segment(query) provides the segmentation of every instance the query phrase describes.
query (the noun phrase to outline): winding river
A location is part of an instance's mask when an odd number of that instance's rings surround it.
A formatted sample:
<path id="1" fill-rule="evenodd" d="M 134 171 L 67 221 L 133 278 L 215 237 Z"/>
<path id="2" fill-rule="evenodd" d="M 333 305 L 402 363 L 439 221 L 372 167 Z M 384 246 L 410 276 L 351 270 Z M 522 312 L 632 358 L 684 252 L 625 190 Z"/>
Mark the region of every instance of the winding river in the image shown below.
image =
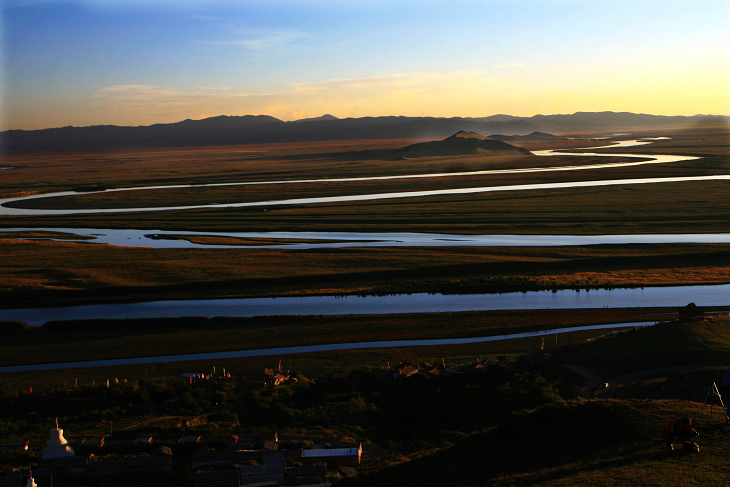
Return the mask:
<path id="1" fill-rule="evenodd" d="M 89 241 L 124 246 L 162 248 L 273 248 L 285 246 L 292 249 L 332 248 L 355 246 L 538 246 L 648 243 L 730 243 L 730 234 L 588 235 L 462 235 L 411 233 L 307 232 L 195 232 L 183 231 L 46 228 L 7 228 L 0 232 L 28 232 L 41 230 L 66 233 L 65 237 L 55 240 L 74 241 Z M 191 205 L 187 206 L 103 209 L 35 209 L 21 208 L 24 201 L 76 195 L 73 191 L 51 193 L 15 198 L 0 199 L 0 215 L 62 215 L 96 213 L 139 212 L 174 210 L 309 204 L 459 194 L 635 184 L 644 184 L 712 180 L 730 180 L 730 175 L 604 180 L 464 188 L 436 190 L 306 198 L 238 203 Z M 334 182 L 443 177 L 515 173 L 590 170 L 648 164 L 658 164 L 699 159 L 693 156 L 582 152 L 586 148 L 565 150 L 546 150 L 532 152 L 538 156 L 589 156 L 635 158 L 634 162 L 617 162 L 598 164 L 444 173 L 329 179 L 284 180 L 198 185 L 169 185 L 111 189 L 103 192 L 115 192 L 179 188 Z M 231 237 L 235 238 L 281 240 L 275 244 L 259 245 L 221 245 L 192 243 L 186 238 L 198 236 Z M 589 149 L 622 148 L 645 145 L 669 137 L 657 137 L 622 141 Z M 294 244 L 286 240 L 300 240 Z"/>
<path id="2" fill-rule="evenodd" d="M 423 295 L 358 298 L 354 297 L 280 298 L 269 300 L 228 300 L 164 302 L 48 309 L 0 310 L 0 319 L 17 319 L 37 325 L 52 319 L 100 318 L 106 316 L 127 317 L 179 316 L 184 315 L 215 316 L 219 315 L 252 316 L 267 314 L 281 314 L 281 308 L 288 314 L 332 314 L 483 310 L 488 309 L 523 309 L 549 307 L 575 308 L 582 307 L 674 306 L 697 300 L 703 305 L 729 305 L 730 288 L 726 286 L 706 286 L 701 288 L 659 288 L 639 290 L 594 291 L 590 293 L 559 292 L 555 293 L 519 293 L 479 296 L 442 296 L 438 298 Z M 559 235 L 459 235 L 411 233 L 305 232 L 206 232 L 49 228 L 12 228 L 0 230 L 4 232 L 16 232 L 44 230 L 76 235 L 81 241 L 92 237 L 94 242 L 118 245 L 164 248 L 228 248 L 281 247 L 301 249 L 323 247 L 374 246 L 499 246 L 510 245 L 535 246 L 646 243 L 730 243 L 730 234 L 595 235 L 591 236 Z M 31 199 L 73 194 L 69 192 L 0 200 L 0 213 L 18 215 L 53 215 L 95 212 L 147 211 L 224 206 L 258 206 L 280 204 L 319 203 L 389 198 L 402 198 L 448 194 L 626 184 L 668 183 L 680 181 L 730 179 L 730 175 L 588 181 L 487 187 L 297 199 L 220 205 L 201 205 L 178 207 L 87 210 L 22 209 L 5 206 Z M 334 181 L 460 176 L 470 174 L 580 170 L 643 164 L 655 164 L 697 159 L 691 156 L 539 151 L 538 156 L 562 155 L 636 158 L 638 161 L 577 166 L 449 173 L 327 180 Z M 194 244 L 185 238 L 200 235 L 213 235 L 243 238 L 281 239 L 283 243 L 270 245 L 210 245 Z M 592 149 L 627 147 L 648 144 L 657 139 L 625 141 Z M 313 182 L 321 180 L 298 180 L 216 184 L 207 186 Z M 120 189 L 112 191 L 130 191 L 142 189 L 185 187 L 179 185 Z M 716 293 L 708 302 L 690 298 L 698 294 L 706 299 L 710 290 Z M 657 293 L 668 297 L 658 301 L 650 293 Z M 286 243 L 294 238 L 301 242 Z M 673 289 L 678 291 L 674 294 L 667 294 Z"/>
<path id="3" fill-rule="evenodd" d="M 688 286 L 608 290 L 511 293 L 492 295 L 414 295 L 239 299 L 232 300 L 162 301 L 131 304 L 0 310 L 0 320 L 22 320 L 35 327 L 51 320 L 70 319 L 163 317 L 168 316 L 225 316 L 376 314 L 511 309 L 628 307 L 656 307 L 681 306 L 692 301 L 701 306 L 730 306 L 730 285 L 712 286 Z M 272 247 L 303 248 L 360 246 L 497 246 L 512 245 L 535 246 L 646 243 L 730 243 L 730 234 L 553 236 L 547 235 L 449 235 L 445 234 L 326 232 L 207 232 L 49 228 L 10 228 L 0 232 L 49 231 L 77 235 L 79 241 L 93 238 L 96 243 L 163 248 L 268 248 Z M 652 184 L 691 181 L 730 180 L 730 175 L 624 179 L 482 187 L 251 202 L 243 203 L 140 208 L 59 210 L 21 208 L 23 201 L 72 195 L 76 192 L 63 192 L 0 200 L 0 215 L 54 215 L 177 210 L 207 208 L 306 204 L 505 191 L 515 191 L 634 184 Z M 352 343 L 176 356 L 150 357 L 103 361 L 32 365 L 0 368 L 0 373 L 75 367 L 84 367 L 187 360 L 217 359 L 343 349 L 433 345 L 487 341 L 543 335 L 589 329 L 626 327 L 638 324 L 620 324 L 544 331 L 526 334 L 454 339 Z M 192 187 L 358 181 L 388 179 L 425 178 L 494 174 L 586 170 L 646 164 L 658 164 L 698 159 L 690 156 L 544 151 L 536 151 L 535 156 L 591 156 L 633 158 L 637 161 L 586 165 L 356 178 L 160 186 L 114 189 L 107 192 Z M 280 245 L 197 245 L 184 238 L 199 235 L 226 236 L 244 238 L 283 239 Z M 625 141 L 593 149 L 629 147 L 648 144 L 657 139 Z M 310 242 L 285 243 L 287 239 L 305 240 Z M 63 241 L 74 241 L 73 237 L 63 237 Z"/>
<path id="4" fill-rule="evenodd" d="M 77 195 L 74 191 L 51 193 L 15 198 L 0 199 L 0 215 L 28 216 L 33 215 L 61 215 L 159 211 L 222 208 L 317 204 L 446 195 L 494 192 L 535 190 L 635 184 L 647 184 L 717 180 L 730 180 L 730 175 L 713 175 L 707 176 L 648 178 L 585 181 L 462 188 L 420 191 L 365 194 L 327 197 L 295 198 L 291 199 L 219 204 L 204 204 L 168 207 L 85 209 L 31 209 L 22 207 L 22 201 Z M 547 150 L 532 152 L 538 156 L 586 156 L 636 158 L 636 162 L 622 162 L 599 164 L 462 172 L 331 179 L 288 180 L 192 185 L 172 185 L 109 189 L 105 191 L 87 192 L 85 194 L 180 188 L 191 188 L 254 185 L 365 181 L 393 179 L 448 177 L 474 175 L 587 170 L 648 164 L 658 164 L 699 159 L 693 156 L 630 154 L 571 152 Z M 591 149 L 626 147 L 649 144 L 656 138 L 625 141 Z"/>

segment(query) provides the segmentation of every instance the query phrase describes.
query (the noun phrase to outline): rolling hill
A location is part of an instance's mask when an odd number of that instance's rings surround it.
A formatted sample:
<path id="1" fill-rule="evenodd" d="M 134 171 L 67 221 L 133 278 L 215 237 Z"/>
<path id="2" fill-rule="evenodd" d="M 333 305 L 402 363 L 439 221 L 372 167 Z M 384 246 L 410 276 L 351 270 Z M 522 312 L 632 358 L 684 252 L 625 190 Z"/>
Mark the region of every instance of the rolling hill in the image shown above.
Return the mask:
<path id="1" fill-rule="evenodd" d="M 474 434 L 451 447 L 424 454 L 419 458 L 384 469 L 376 473 L 342 483 L 343 487 L 383 487 L 408 485 L 429 486 L 503 486 L 640 485 L 649 486 L 724 485 L 727 480 L 727 466 L 730 462 L 730 451 L 727 447 L 728 426 L 703 420 L 700 437 L 701 452 L 697 454 L 666 450 L 661 440 L 664 427 L 672 420 L 685 415 L 694 417 L 702 403 L 668 400 L 605 401 L 571 401 L 544 406 L 535 410 L 515 412 L 497 426 Z"/>
<path id="2" fill-rule="evenodd" d="M 384 487 L 400 485 L 438 486 L 446 485 L 471 486 L 515 486 L 626 485 L 669 486 L 726 484 L 730 465 L 730 424 L 725 423 L 725 412 L 715 397 L 703 408 L 707 388 L 724 369 L 730 349 L 730 318 L 718 317 L 699 322 L 674 321 L 574 346 L 557 357 L 553 354 L 552 363 L 590 365 L 605 373 L 618 374 L 629 370 L 638 371 L 648 368 L 655 372 L 651 379 L 625 383 L 622 399 L 587 400 L 581 399 L 562 400 L 558 398 L 536 409 L 515 411 L 499 421 L 495 426 L 476 432 L 451 446 L 423 452 L 416 458 L 395 464 L 342 485 L 349 487 Z M 668 451 L 662 441 L 662 434 L 668 422 L 683 416 L 690 417 L 699 432 L 700 453 L 686 453 L 682 450 Z M 687 370 L 652 369 L 683 364 Z"/>
<path id="3" fill-rule="evenodd" d="M 491 154 L 531 154 L 528 150 L 510 145 L 506 142 L 499 140 L 494 140 L 474 132 L 460 131 L 455 134 L 441 141 L 426 142 L 414 144 L 403 148 L 400 151 L 402 157 L 421 157 L 444 156 L 470 155 Z"/>

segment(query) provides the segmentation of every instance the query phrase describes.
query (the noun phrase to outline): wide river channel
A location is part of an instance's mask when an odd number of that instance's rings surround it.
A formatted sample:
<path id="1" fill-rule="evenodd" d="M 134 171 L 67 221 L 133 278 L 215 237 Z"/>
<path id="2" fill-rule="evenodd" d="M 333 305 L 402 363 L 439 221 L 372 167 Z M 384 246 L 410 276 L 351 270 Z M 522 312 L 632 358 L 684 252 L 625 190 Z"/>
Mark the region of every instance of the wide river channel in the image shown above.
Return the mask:
<path id="1" fill-rule="evenodd" d="M 257 316 L 381 314 L 501 310 L 598 308 L 665 307 L 683 306 L 691 302 L 703 307 L 714 306 L 730 306 L 730 284 L 704 286 L 646 287 L 648 288 L 578 291 L 571 290 L 518 292 L 495 294 L 405 294 L 382 296 L 325 296 L 159 301 L 133 303 L 77 306 L 50 308 L 0 309 L 0 320 L 21 320 L 32 326 L 39 326 L 51 320 L 149 318 L 194 316 L 209 317 L 224 316 L 247 317 Z"/>

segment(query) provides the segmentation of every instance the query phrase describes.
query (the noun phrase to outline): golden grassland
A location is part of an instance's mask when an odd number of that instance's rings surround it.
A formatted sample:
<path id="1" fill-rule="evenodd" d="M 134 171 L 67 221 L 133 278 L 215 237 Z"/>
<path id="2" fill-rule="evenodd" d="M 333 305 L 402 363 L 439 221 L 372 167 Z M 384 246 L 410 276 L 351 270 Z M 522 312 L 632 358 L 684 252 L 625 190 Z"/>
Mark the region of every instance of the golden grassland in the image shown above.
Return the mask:
<path id="1" fill-rule="evenodd" d="M 437 190 L 447 188 L 457 188 L 544 183 L 585 180 L 588 175 L 581 171 L 565 174 L 552 172 L 456 176 L 427 178 L 408 178 L 356 181 L 322 181 L 310 180 L 306 182 L 281 184 L 267 183 L 253 185 L 176 187 L 168 188 L 117 192 L 77 193 L 73 195 L 33 200 L 10 205 L 24 208 L 85 209 L 110 208 L 140 208 L 164 206 L 179 206 L 216 203 L 223 204 L 303 198 L 341 196 L 362 194 Z M 509 169 L 514 166 L 545 167 L 544 161 L 552 162 L 551 167 L 574 165 L 574 157 L 541 158 L 526 156 L 514 159 L 515 164 L 505 165 L 495 163 L 490 155 L 490 169 Z M 605 163 L 607 159 L 596 157 L 584 157 L 580 162 L 585 165 Z M 447 168 L 447 172 L 459 172 L 486 169 L 465 165 L 461 167 Z M 590 177 L 604 178 L 611 175 L 603 171 L 590 171 Z M 680 175 L 695 175 L 685 170 L 678 171 Z M 628 159 L 615 158 L 619 161 L 628 161 Z M 630 177 L 641 177 L 640 173 Z M 533 165 L 532 161 L 543 163 Z M 306 174 L 301 174 L 303 179 L 307 178 Z M 703 176 L 707 171 L 699 171 Z M 493 158 L 501 159 L 498 155 Z"/>
<path id="2" fill-rule="evenodd" d="M 443 247 L 421 248 L 361 248 L 305 250 L 253 249 L 164 249 L 132 248 L 86 243 L 56 242 L 0 238 L 0 258 L 6 263 L 0 270 L 0 290 L 7 299 L 5 306 L 25 307 L 125 300 L 213 298 L 332 294 L 386 294 L 408 292 L 445 292 L 468 293 L 570 288 L 628 287 L 730 283 L 730 244 L 682 244 L 556 247 Z"/>
<path id="3" fill-rule="evenodd" d="M 17 154 L 3 155 L 3 177 L 0 181 L 0 198 L 24 194 L 69 190 L 80 187 L 100 186 L 110 188 L 152 185 L 332 178 L 392 175 L 569 165 L 578 163 L 575 157 L 495 156 L 429 157 L 411 159 L 398 156 L 397 149 L 420 140 L 406 139 L 320 142 L 229 146 Z M 727 127 L 679 131 L 672 134 L 673 139 L 630 148 L 631 153 L 663 153 L 696 155 L 705 157 L 728 156 L 728 140 Z M 605 140 L 518 141 L 510 142 L 527 150 L 564 149 L 607 145 Z M 648 132 L 634 135 L 668 135 Z M 611 148 L 599 152 L 615 152 Z"/>
<path id="4" fill-rule="evenodd" d="M 81 186 L 130 187 L 154 184 L 190 184 L 210 182 L 307 179 L 340 177 L 381 176 L 447 171 L 452 172 L 494 168 L 501 169 L 524 165 L 525 161 L 537 165 L 558 165 L 554 160 L 519 155 L 487 157 L 482 156 L 440 157 L 409 159 L 399 157 L 395 150 L 424 139 L 392 139 L 380 140 L 336 141 L 203 147 L 13 154 L 3 154 L 3 171 L 3 178 L 0 182 L 0 197 L 10 197 L 20 193 L 34 193 L 69 190 Z M 553 143 L 524 141 L 523 145 L 532 150 L 604 145 L 599 141 L 564 141 Z"/>
<path id="5" fill-rule="evenodd" d="M 0 227 L 29 227 L 37 230 L 0 234 L 0 291 L 3 307 L 17 307 L 153 299 L 404 292 L 497 292 L 510 290 L 730 283 L 730 244 L 684 244 L 554 247 L 355 248 L 311 250 L 263 249 L 158 250 L 83 243 L 27 240 L 51 234 L 42 227 L 76 227 L 177 229 L 183 239 L 185 230 L 379 230 L 480 233 L 709 233 L 730 231 L 727 182 L 705 182 L 463 196 L 251 210 L 239 209 L 64 217 L 0 217 Z M 558 399 L 547 406 L 489 419 L 492 426 L 446 448 L 423 452 L 414 459 L 346 485 L 615 485 L 723 485 L 728 473 L 727 427 L 715 423 L 702 429 L 702 455 L 670 455 L 662 449 L 661 431 L 670 419 L 696 413 L 702 402 L 642 399 L 652 386 L 623 391 L 629 399 L 596 401 Z M 0 343 L 0 365 L 362 341 L 495 335 L 587 324 L 673 319 L 677 309 L 636 308 L 589 310 L 542 310 L 364 316 L 228 318 L 169 320 L 99 320 L 91 322 L 64 322 L 6 333 Z M 358 142 L 12 156 L 2 164 L 19 168 L 1 172 L 0 197 L 97 185 L 109 187 L 313 177 L 379 175 L 557 164 L 557 158 L 463 158 L 392 161 L 380 151 L 405 146 L 407 141 L 362 141 Z M 227 360 L 1 374 L 0 390 L 26 398 L 29 386 L 43 393 L 107 380 L 164 381 L 185 372 L 209 372 L 212 365 L 239 374 L 277 365 L 319 378 L 365 367 L 384 369 L 389 364 L 440 359 L 449 364 L 473 362 L 482 356 L 513 356 L 542 349 L 543 338 L 534 337 L 466 345 L 350 350 Z M 727 364 L 730 319 L 720 316 L 706 322 L 653 327 L 606 340 L 583 342 L 604 332 L 572 332 L 544 338 L 547 347 L 567 345 L 541 372 L 551 375 L 563 362 L 608 369 L 607 374 L 674 364 Z M 693 131 L 642 150 L 704 156 L 703 160 L 617 170 L 581 171 L 592 179 L 728 173 L 727 132 Z M 244 197 L 239 194 L 196 190 L 189 193 L 139 194 L 138 205 L 162 202 Z M 101 196 L 81 195 L 72 204 L 114 206 L 131 202 Z M 247 245 L 271 240 L 195 237 L 202 242 Z M 386 186 L 365 184 L 334 188 L 318 187 L 317 191 L 372 191 Z M 479 184 L 518 184 L 529 179 L 506 177 L 482 180 Z M 89 431 L 102 436 L 112 423 L 88 420 Z M 664 378 L 687 386 L 692 374 L 683 372 Z M 473 181 L 419 181 L 423 188 Z M 558 148 L 554 143 L 521 143 L 531 149 Z M 702 385 L 726 368 L 715 367 L 702 376 Z M 560 147 L 586 147 L 586 141 L 562 141 Z M 559 164 L 576 164 L 583 158 L 565 157 Z M 584 177 L 565 172 L 560 181 Z M 254 197 L 277 190 L 269 185 Z M 114 426 L 132 424 L 121 416 Z M 294 186 L 292 195 L 311 190 Z M 518 375 L 512 393 L 519 393 Z"/>
<path id="6" fill-rule="evenodd" d="M 508 290 L 730 283 L 727 245 L 656 245 L 525 248 L 359 248 L 307 250 L 269 249 L 213 249 L 171 250 L 118 247 L 88 243 L 29 241 L 46 227 L 144 228 L 167 230 L 194 231 L 375 231 L 498 234 L 730 233 L 728 182 L 709 181 L 459 195 L 308 205 L 64 216 L 0 217 L 0 226 L 38 228 L 28 233 L 0 233 L 0 255 L 6 264 L 0 270 L 0 285 L 7 307 L 81 302 L 209 297 L 236 297 L 315 294 L 427 292 L 492 292 Z M 3 171 L 0 195 L 95 186 L 114 187 L 166 184 L 373 176 L 594 163 L 592 158 L 513 156 L 393 159 L 394 150 L 414 141 L 394 140 L 283 144 L 103 152 L 11 155 L 2 164 L 18 168 Z M 52 205 L 104 207 L 163 205 L 270 199 L 309 196 L 594 179 L 725 174 L 729 169 L 727 129 L 707 127 L 669 134 L 673 139 L 631 148 L 631 152 L 672 152 L 704 156 L 699 160 L 591 170 L 460 177 L 255 186 L 153 191 L 82 193 Z M 603 146 L 606 141 L 564 140 L 557 142 L 516 142 L 532 150 L 553 147 Z M 275 243 L 270 239 L 194 238 L 199 242 L 246 245 Z M 40 199 L 37 206 L 50 204 Z"/>
<path id="7" fill-rule="evenodd" d="M 95 215 L 12 217 L 0 217 L 1 226 L 70 226 L 207 230 L 271 231 L 275 230 L 422 231 L 461 233 L 699 233 L 728 231 L 727 182 L 713 181 L 640 185 L 444 196 L 312 205 L 212 209 Z M 95 187 L 111 188 L 156 185 L 314 179 L 470 171 L 492 169 L 577 165 L 609 162 L 605 157 L 468 156 L 408 159 L 393 158 L 393 149 L 410 142 L 400 140 L 201 148 L 80 153 L 10 155 L 6 164 L 17 169 L 4 170 L 0 186 L 0 196 Z M 695 176 L 726 174 L 730 168 L 726 132 L 708 130 L 673 133 L 674 139 L 631 148 L 631 152 L 671 152 L 700 155 L 702 159 L 677 163 L 575 171 L 367 181 L 186 188 L 121 192 L 81 193 L 68 197 L 22 202 L 22 206 L 40 208 L 108 208 L 244 202 L 305 197 L 587 180 Z M 531 149 L 603 145 L 605 141 L 565 140 L 552 143 L 524 141 L 516 142 Z"/>
<path id="8" fill-rule="evenodd" d="M 460 233 L 471 234 L 560 234 L 712 233 L 730 231 L 727 200 L 728 184 L 725 180 L 663 184 L 653 184 L 476 194 L 335 203 L 316 205 L 293 205 L 256 208 L 232 208 L 95 215 L 6 217 L 0 219 L 6 227 L 44 227 L 137 228 L 202 231 L 210 230 L 251 231 L 360 231 Z"/>

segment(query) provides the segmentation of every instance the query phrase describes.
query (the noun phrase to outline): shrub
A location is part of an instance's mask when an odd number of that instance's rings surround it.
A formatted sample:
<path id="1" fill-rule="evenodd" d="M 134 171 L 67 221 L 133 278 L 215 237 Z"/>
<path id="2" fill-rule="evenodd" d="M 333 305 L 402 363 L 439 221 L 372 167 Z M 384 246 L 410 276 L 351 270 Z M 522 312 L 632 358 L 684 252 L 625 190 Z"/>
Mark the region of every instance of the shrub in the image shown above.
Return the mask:
<path id="1" fill-rule="evenodd" d="M 31 326 L 24 322 L 20 321 L 0 321 L 0 334 L 4 335 L 15 334 L 23 332 L 32 328 Z"/>

